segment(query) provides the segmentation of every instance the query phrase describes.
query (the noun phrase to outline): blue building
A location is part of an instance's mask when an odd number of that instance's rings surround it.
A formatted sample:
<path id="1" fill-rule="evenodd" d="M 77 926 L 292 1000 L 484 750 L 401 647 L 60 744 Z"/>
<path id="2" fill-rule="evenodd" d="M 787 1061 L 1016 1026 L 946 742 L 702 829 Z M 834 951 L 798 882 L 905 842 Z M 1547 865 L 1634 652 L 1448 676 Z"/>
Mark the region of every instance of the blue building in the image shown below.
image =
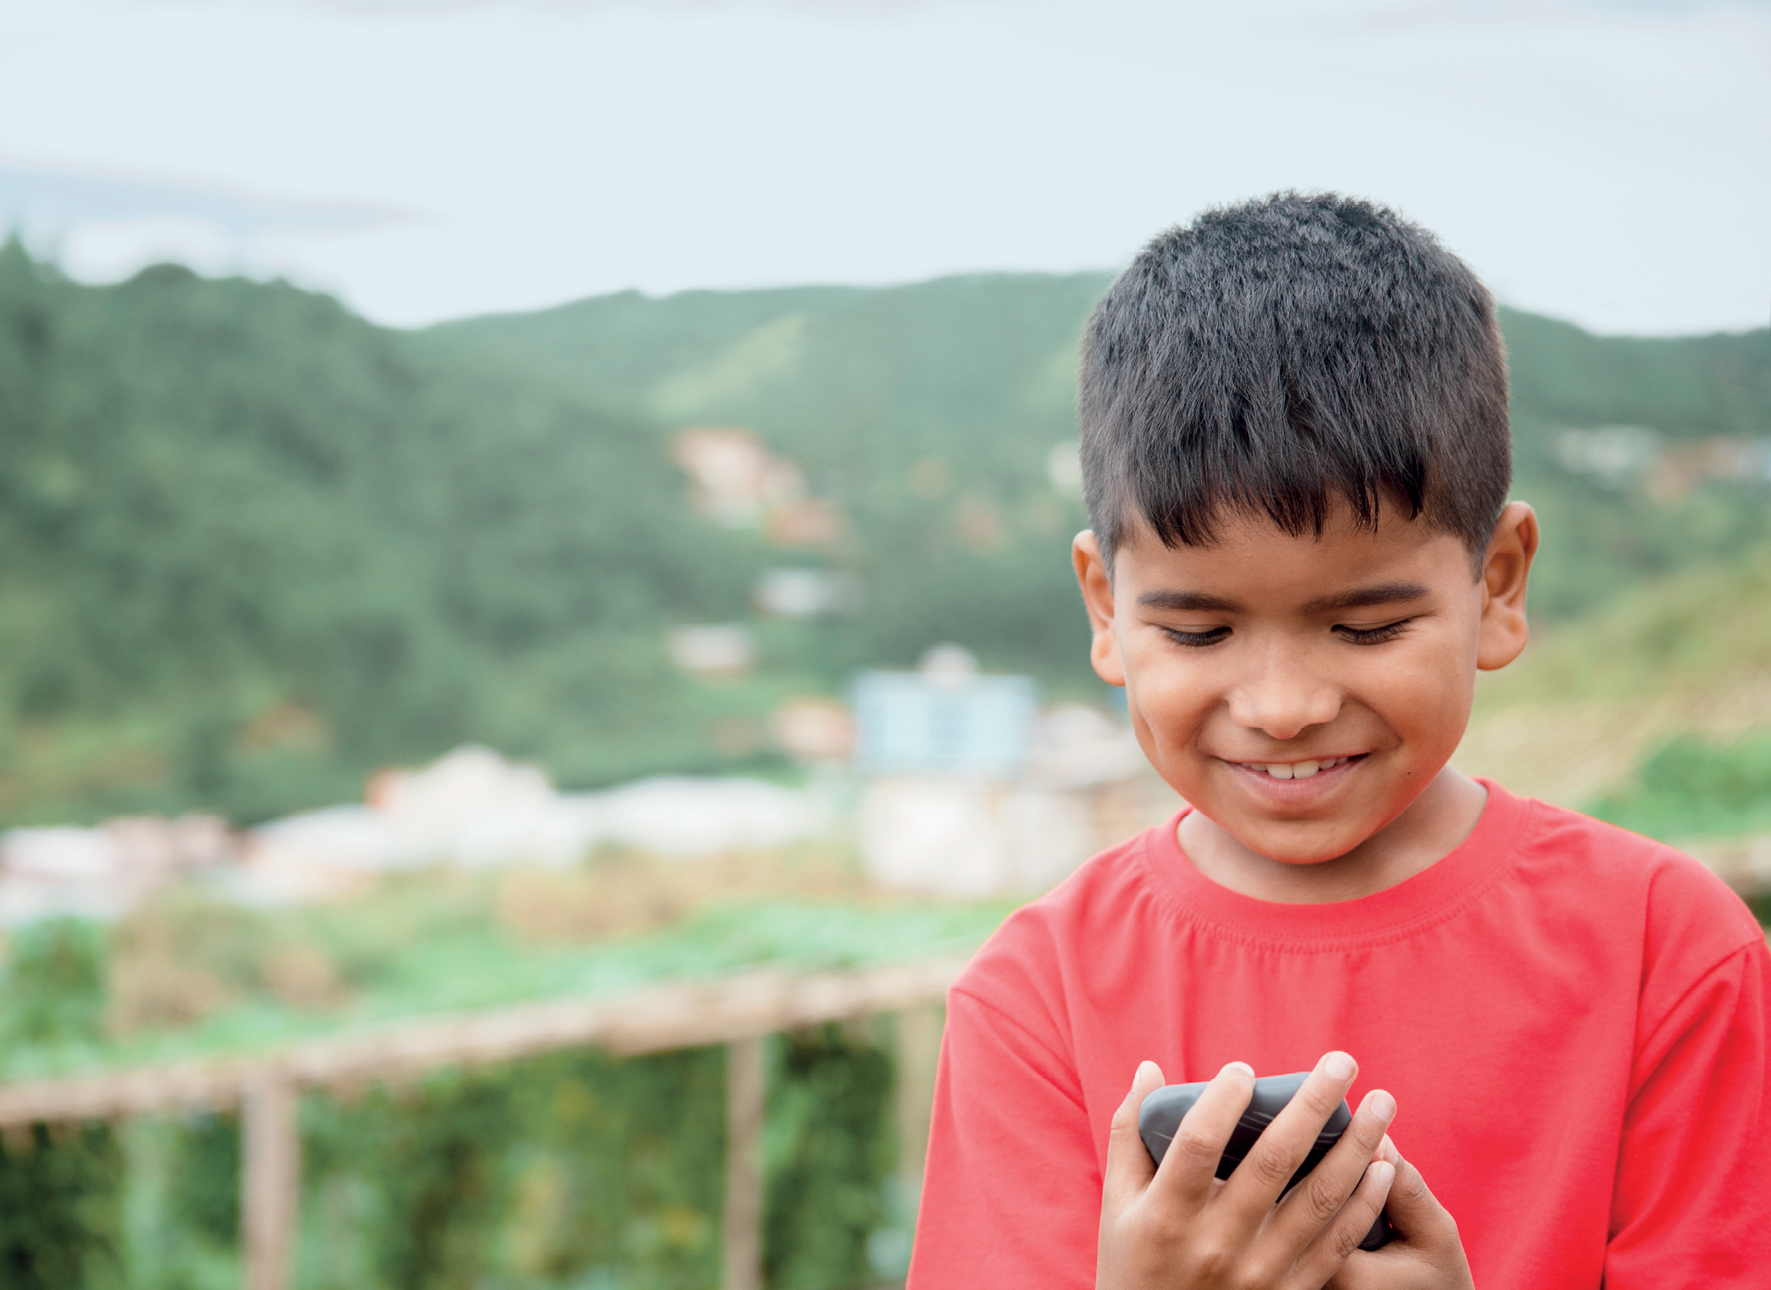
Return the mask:
<path id="1" fill-rule="evenodd" d="M 1025 767 L 1037 705 L 1036 683 L 1028 676 L 984 675 L 966 669 L 929 666 L 918 672 L 867 671 L 858 676 L 853 689 L 857 770 L 868 776 L 956 775 L 1006 779 L 1018 776 Z"/>

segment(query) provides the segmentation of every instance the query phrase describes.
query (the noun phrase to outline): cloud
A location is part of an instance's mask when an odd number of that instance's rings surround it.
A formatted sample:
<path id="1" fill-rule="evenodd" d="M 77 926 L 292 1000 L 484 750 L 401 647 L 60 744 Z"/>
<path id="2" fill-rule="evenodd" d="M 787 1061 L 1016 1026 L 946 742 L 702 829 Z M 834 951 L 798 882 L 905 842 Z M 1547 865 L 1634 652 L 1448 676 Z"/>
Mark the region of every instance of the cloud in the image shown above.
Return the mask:
<path id="1" fill-rule="evenodd" d="M 0 223 L 25 236 L 58 237 L 92 221 L 191 220 L 211 227 L 240 244 L 267 233 L 337 233 L 358 232 L 411 218 L 400 211 L 358 204 L 306 202 L 266 199 L 222 187 L 169 179 L 72 169 L 0 163 Z"/>

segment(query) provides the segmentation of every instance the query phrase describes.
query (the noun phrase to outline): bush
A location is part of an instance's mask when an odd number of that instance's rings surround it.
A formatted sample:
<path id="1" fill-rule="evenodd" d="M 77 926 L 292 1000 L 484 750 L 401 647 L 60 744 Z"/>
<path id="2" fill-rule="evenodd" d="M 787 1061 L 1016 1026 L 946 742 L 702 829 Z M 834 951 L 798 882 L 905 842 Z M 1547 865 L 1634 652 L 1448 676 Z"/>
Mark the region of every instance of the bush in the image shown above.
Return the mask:
<path id="1" fill-rule="evenodd" d="M 321 1095 L 305 1099 L 302 1287 L 306 1290 L 441 1290 L 483 1286 L 511 1290 L 587 1285 L 622 1290 L 702 1290 L 719 1282 L 719 1237 L 724 1168 L 724 1054 L 716 1047 L 620 1060 L 592 1050 L 559 1052 L 486 1072 L 440 1074 L 407 1089 L 373 1091 L 348 1104 Z M 765 1236 L 767 1284 L 787 1290 L 835 1290 L 868 1282 L 867 1240 L 885 1221 L 883 1191 L 892 1163 L 890 1060 L 880 1048 L 833 1027 L 775 1042 L 766 1152 L 770 1170 Z"/>
<path id="2" fill-rule="evenodd" d="M 1644 760 L 1631 786 L 1601 799 L 1593 808 L 1594 815 L 1633 830 L 1667 840 L 1745 833 L 1771 826 L 1771 739 L 1746 740 L 1729 745 L 1717 745 L 1682 736 L 1659 747 Z"/>
<path id="3" fill-rule="evenodd" d="M 888 1221 L 883 1184 L 895 1163 L 895 1140 L 886 1111 L 893 1086 L 893 1069 L 887 1054 L 874 1046 L 858 1045 L 836 1025 L 784 1038 L 778 1050 L 768 1129 L 769 1182 L 765 1232 L 766 1283 L 776 1290 L 826 1290 L 863 1284 L 874 1279 L 867 1255 L 868 1238 Z"/>
<path id="4" fill-rule="evenodd" d="M 42 1044 L 54 1045 L 93 1040 L 100 1036 L 106 1004 L 104 967 L 106 948 L 103 930 L 92 924 L 69 918 L 30 924 L 12 935 L 0 1003 L 0 1039 L 10 1045 Z"/>
<path id="5" fill-rule="evenodd" d="M 122 1284 L 121 1235 L 122 1157 L 109 1125 L 91 1125 L 61 1135 L 36 1124 L 25 1135 L 0 1140 L 0 1282 L 9 1290 L 97 1290 Z"/>

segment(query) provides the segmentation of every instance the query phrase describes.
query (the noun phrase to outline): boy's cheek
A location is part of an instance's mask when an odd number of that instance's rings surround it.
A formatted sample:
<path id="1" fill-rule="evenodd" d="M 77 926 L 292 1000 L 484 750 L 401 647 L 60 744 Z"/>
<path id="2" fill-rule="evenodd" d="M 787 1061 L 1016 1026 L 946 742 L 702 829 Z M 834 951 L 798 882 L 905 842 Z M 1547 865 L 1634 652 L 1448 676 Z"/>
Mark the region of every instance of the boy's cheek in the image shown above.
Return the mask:
<path id="1" fill-rule="evenodd" d="M 1141 712 L 1132 708 L 1134 731 L 1147 760 L 1166 783 L 1188 802 L 1203 806 L 1207 800 L 1222 797 L 1227 784 L 1214 784 L 1214 779 L 1233 773 L 1215 758 L 1200 751 L 1197 728 L 1178 721 L 1165 721 L 1161 712 Z"/>
<path id="2" fill-rule="evenodd" d="M 1448 760 L 1463 736 L 1474 702 L 1474 663 L 1466 667 L 1455 649 L 1447 649 L 1444 657 L 1422 661 L 1417 665 L 1397 669 L 1371 706 L 1400 740 L 1409 760 Z"/>
<path id="3" fill-rule="evenodd" d="M 1127 709 L 1146 753 L 1153 760 L 1177 757 L 1196 744 L 1200 724 L 1213 705 L 1209 688 L 1203 678 L 1189 677 L 1179 670 L 1154 671 L 1130 666 L 1128 661 L 1126 681 Z"/>

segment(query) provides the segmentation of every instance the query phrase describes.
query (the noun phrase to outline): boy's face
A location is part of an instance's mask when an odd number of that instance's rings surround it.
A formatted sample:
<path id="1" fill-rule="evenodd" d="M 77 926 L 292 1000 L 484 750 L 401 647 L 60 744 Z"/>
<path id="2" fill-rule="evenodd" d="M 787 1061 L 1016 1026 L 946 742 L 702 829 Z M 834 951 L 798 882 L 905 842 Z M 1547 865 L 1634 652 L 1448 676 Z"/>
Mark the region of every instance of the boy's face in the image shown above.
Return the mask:
<path id="1" fill-rule="evenodd" d="M 1164 779 L 1205 815 L 1258 855 L 1296 866 L 1345 856 L 1401 815 L 1446 766 L 1466 727 L 1477 669 L 1505 666 L 1524 647 L 1524 583 L 1536 541 L 1535 519 L 1521 502 L 1503 513 L 1480 577 L 1472 576 L 1471 554 L 1460 539 L 1384 509 L 1375 530 L 1358 530 L 1345 510 L 1338 511 L 1320 536 L 1288 537 L 1265 517 L 1226 516 L 1213 546 L 1167 548 L 1141 524 L 1116 553 L 1110 582 L 1092 533 L 1079 536 L 1074 557 L 1094 631 L 1092 661 L 1103 680 L 1126 686 L 1129 715 L 1144 751 Z"/>

